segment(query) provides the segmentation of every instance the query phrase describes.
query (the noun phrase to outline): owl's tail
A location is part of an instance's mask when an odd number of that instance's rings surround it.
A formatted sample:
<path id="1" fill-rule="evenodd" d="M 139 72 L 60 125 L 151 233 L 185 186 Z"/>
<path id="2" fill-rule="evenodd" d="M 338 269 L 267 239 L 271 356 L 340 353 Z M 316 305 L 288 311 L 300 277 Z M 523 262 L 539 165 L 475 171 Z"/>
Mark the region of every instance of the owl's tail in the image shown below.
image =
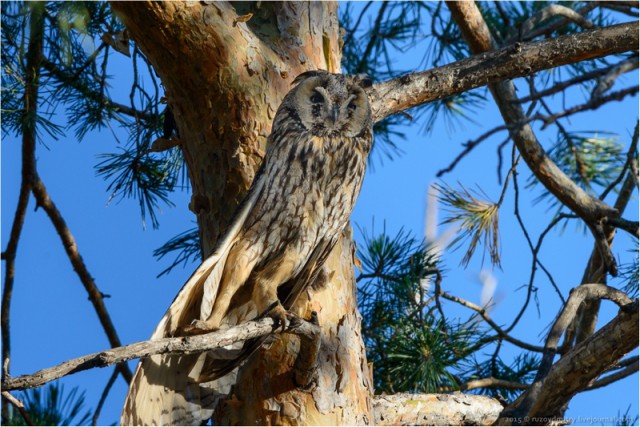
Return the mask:
<path id="1" fill-rule="evenodd" d="M 200 384 L 196 383 L 207 356 L 203 353 L 194 355 L 155 355 L 140 361 L 130 386 L 120 420 L 122 425 L 197 425 L 211 416 L 212 410 L 206 408 L 214 408 L 216 397 L 225 395 L 229 391 L 219 386 L 212 388 L 212 384 Z M 151 340 L 173 336 L 179 328 L 190 323 L 194 319 L 199 318 L 204 296 L 204 286 L 216 287 L 220 280 L 231 245 L 227 248 L 222 248 L 204 262 L 196 271 L 182 289 L 169 308 L 152 335 Z"/>
<path id="2" fill-rule="evenodd" d="M 197 382 L 207 361 L 209 352 L 195 355 L 156 355 L 140 360 L 127 394 L 120 421 L 121 425 L 200 425 L 202 421 L 210 418 L 216 406 L 218 399 L 227 395 L 230 387 L 235 382 L 234 371 L 224 377 L 208 383 Z M 230 251 L 235 244 L 250 211 L 263 188 L 264 181 L 257 176 L 247 197 L 235 215 L 229 228 L 220 241 L 214 253 L 199 266 L 180 291 L 152 334 L 151 340 L 173 336 L 178 329 L 189 324 L 195 319 L 206 319 L 211 312 Z"/>

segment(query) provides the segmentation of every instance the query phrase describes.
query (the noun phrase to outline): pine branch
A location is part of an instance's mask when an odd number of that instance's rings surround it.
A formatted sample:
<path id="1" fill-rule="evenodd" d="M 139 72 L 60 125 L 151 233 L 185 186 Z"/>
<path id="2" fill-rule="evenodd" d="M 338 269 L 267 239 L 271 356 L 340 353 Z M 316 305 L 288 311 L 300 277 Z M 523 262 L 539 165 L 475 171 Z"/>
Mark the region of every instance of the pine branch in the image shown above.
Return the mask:
<path id="1" fill-rule="evenodd" d="M 41 370 L 31 375 L 25 375 L 14 378 L 6 378 L 2 384 L 2 389 L 7 391 L 27 389 L 41 386 L 56 379 L 78 372 L 99 367 L 104 367 L 125 362 L 132 359 L 149 357 L 154 355 L 169 354 L 190 354 L 197 353 L 227 346 L 234 343 L 265 336 L 281 330 L 279 325 L 271 318 L 264 318 L 259 320 L 246 322 L 228 329 L 200 335 L 166 338 L 157 340 L 143 341 L 91 354 L 67 361 L 53 367 Z M 293 333 L 314 339 L 317 333 L 317 325 L 299 318 L 299 322 L 292 322 L 285 331 Z"/>
<path id="2" fill-rule="evenodd" d="M 42 62 L 42 67 L 48 71 L 54 77 L 61 82 L 75 89 L 84 96 L 98 101 L 102 106 L 120 113 L 151 123 L 155 121 L 156 117 L 152 114 L 138 110 L 130 106 L 115 102 L 98 92 L 95 92 L 85 86 L 81 85 L 79 80 L 72 74 L 66 72 L 57 65 L 45 57 Z"/>
<path id="3" fill-rule="evenodd" d="M 375 122 L 404 110 L 503 80 L 526 76 L 544 70 L 582 61 L 633 51 L 638 47 L 638 22 L 636 21 L 535 42 L 520 43 L 487 53 L 482 53 L 447 65 L 374 84 L 373 90 L 369 93 Z"/>

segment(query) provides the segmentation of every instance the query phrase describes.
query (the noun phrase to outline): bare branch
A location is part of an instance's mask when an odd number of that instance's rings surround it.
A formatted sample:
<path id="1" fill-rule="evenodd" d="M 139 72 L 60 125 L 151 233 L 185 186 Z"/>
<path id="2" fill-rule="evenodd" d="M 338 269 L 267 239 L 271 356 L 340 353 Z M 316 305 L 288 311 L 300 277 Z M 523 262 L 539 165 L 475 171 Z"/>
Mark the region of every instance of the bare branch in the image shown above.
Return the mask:
<path id="1" fill-rule="evenodd" d="M 600 97 L 613 86 L 616 80 L 620 75 L 638 68 L 639 60 L 638 56 L 634 56 L 615 65 L 609 69 L 609 71 L 600 78 L 597 85 L 592 92 L 591 99 Z"/>
<path id="2" fill-rule="evenodd" d="M 590 284 L 583 284 L 572 290 L 570 296 L 561 313 L 554 324 L 549 334 L 545 343 L 545 351 L 536 377 L 536 381 L 540 381 L 547 375 L 550 370 L 557 351 L 557 345 L 562 335 L 573 320 L 580 306 L 585 300 L 600 299 L 607 299 L 612 301 L 621 307 L 625 306 L 633 302 L 625 293 L 617 289 L 605 285 L 592 283 Z"/>
<path id="3" fill-rule="evenodd" d="M 509 335 L 488 316 L 485 309 L 475 304 L 458 297 L 450 295 L 440 290 L 439 295 L 448 300 L 455 302 L 468 308 L 478 313 L 487 324 L 496 331 L 501 338 L 517 346 L 530 351 L 543 352 L 545 349 L 539 346 L 535 346 L 512 337 Z"/>
<path id="4" fill-rule="evenodd" d="M 7 391 L 2 391 L 1 395 L 9 402 L 18 410 L 25 421 L 27 425 L 31 426 L 35 425 L 31 419 L 24 405 L 20 400 L 16 398 Z"/>
<path id="5" fill-rule="evenodd" d="M 607 0 L 605 1 L 601 1 L 593 2 L 598 4 L 598 6 L 619 12 L 638 19 L 638 3 L 633 1 L 629 2 L 619 1 L 613 1 Z"/>
<path id="6" fill-rule="evenodd" d="M 623 218 L 607 218 L 605 224 L 618 228 L 622 229 L 630 234 L 635 237 L 639 237 L 639 225 L 638 221 L 633 221 L 627 220 Z"/>
<path id="7" fill-rule="evenodd" d="M 92 418 L 92 425 L 98 425 L 98 419 L 100 415 L 103 406 L 109 393 L 119 374 L 120 373 L 118 369 L 114 369 L 112 374 L 109 379 L 104 389 Z"/>
<path id="8" fill-rule="evenodd" d="M 631 364 L 616 372 L 603 378 L 597 380 L 592 383 L 586 390 L 591 390 L 603 387 L 613 383 L 617 381 L 627 377 L 639 371 L 639 361 L 637 357 L 635 357 Z"/>
<path id="9" fill-rule="evenodd" d="M 536 29 L 543 22 L 559 16 L 566 18 L 566 21 L 571 21 L 584 28 L 589 29 L 593 27 L 593 23 L 589 20 L 585 18 L 579 13 L 567 7 L 560 5 L 550 5 L 539 11 L 524 22 L 517 31 L 517 34 L 507 40 L 504 44 L 510 44 L 518 40 L 522 40 L 527 39 L 533 36 L 531 32 Z"/>
<path id="10" fill-rule="evenodd" d="M 629 63 L 634 65 L 636 70 L 638 67 L 638 58 L 634 57 L 620 62 L 620 63 L 607 67 L 591 71 L 577 76 L 565 81 L 554 84 L 552 87 L 518 99 L 517 102 L 522 103 L 531 101 L 563 91 L 568 87 L 605 75 L 625 63 Z M 626 69 L 626 66 L 622 68 Z"/>
<path id="11" fill-rule="evenodd" d="M 70 374 L 98 367 L 104 367 L 138 358 L 144 358 L 161 354 L 192 354 L 223 347 L 238 342 L 265 336 L 271 334 L 279 326 L 270 318 L 265 318 L 255 321 L 250 321 L 231 328 L 200 335 L 167 338 L 156 340 L 138 342 L 73 359 L 53 367 L 41 370 L 31 375 L 24 375 L 19 377 L 6 379 L 2 385 L 2 390 L 18 390 L 37 387 L 54 380 Z M 309 335 L 309 330 L 315 330 L 316 326 L 300 318 L 300 323 L 294 322 L 286 331 L 291 333 Z"/>
<path id="12" fill-rule="evenodd" d="M 537 381 L 516 400 L 504 410 L 496 424 L 501 425 L 511 425 L 518 419 L 522 420 L 526 417 L 546 418 L 550 421 L 561 416 L 562 408 L 578 393 L 585 390 L 596 378 L 615 364 L 625 355 L 638 346 L 638 299 L 620 309 L 616 317 L 593 335 L 583 341 L 557 361 L 542 380 Z"/>
<path id="13" fill-rule="evenodd" d="M 639 89 L 638 85 L 608 94 L 607 96 L 602 96 L 595 98 L 591 98 L 588 102 L 578 105 L 556 114 L 541 118 L 544 122 L 543 129 L 550 124 L 556 121 L 560 118 L 569 116 L 580 112 L 592 110 L 599 108 L 603 104 L 613 101 L 621 101 L 628 96 L 637 94 Z"/>
<path id="14" fill-rule="evenodd" d="M 539 71 L 577 62 L 635 50 L 638 45 L 638 22 L 632 22 L 541 41 L 520 43 L 487 53 L 478 54 L 469 58 L 426 71 L 407 75 L 375 84 L 370 94 L 375 121 L 379 121 L 388 116 L 410 108 L 503 80 L 526 76 Z"/>
<path id="15" fill-rule="evenodd" d="M 43 208 L 49 217 L 63 243 L 64 248 L 71 263 L 79 278 L 86 290 L 112 347 L 120 347 L 121 343 L 110 316 L 103 300 L 103 295 L 98 288 L 93 278 L 89 272 L 78 250 L 77 245 L 73 236 L 68 228 L 64 219 L 54 203 L 51 199 L 42 180 L 35 173 L 32 190 L 38 205 Z M 124 364 L 118 367 L 118 368 L 127 382 L 131 382 L 132 374 L 128 366 Z"/>
<path id="16" fill-rule="evenodd" d="M 561 17 L 558 19 L 554 19 L 546 25 L 541 26 L 532 30 L 527 34 L 523 36 L 522 40 L 530 40 L 544 35 L 545 36 L 551 35 L 553 32 L 558 30 L 564 27 L 573 20 L 566 17 Z M 575 11 L 578 16 L 586 16 L 590 11 L 594 9 L 598 6 L 597 2 L 586 2 L 586 4 Z"/>

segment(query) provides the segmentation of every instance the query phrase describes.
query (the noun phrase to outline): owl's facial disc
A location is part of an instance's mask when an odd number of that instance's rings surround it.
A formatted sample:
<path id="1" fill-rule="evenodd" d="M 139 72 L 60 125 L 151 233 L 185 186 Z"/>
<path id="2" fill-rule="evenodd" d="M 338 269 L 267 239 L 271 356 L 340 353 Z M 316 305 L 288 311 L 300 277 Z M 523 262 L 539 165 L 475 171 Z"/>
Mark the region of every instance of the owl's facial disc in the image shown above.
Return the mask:
<path id="1" fill-rule="evenodd" d="M 342 137 L 354 137 L 360 134 L 370 119 L 370 111 L 367 97 L 362 87 L 349 76 L 339 75 L 327 75 L 315 76 L 303 80 L 296 90 L 296 104 L 298 116 L 302 125 L 315 136 L 335 138 Z"/>

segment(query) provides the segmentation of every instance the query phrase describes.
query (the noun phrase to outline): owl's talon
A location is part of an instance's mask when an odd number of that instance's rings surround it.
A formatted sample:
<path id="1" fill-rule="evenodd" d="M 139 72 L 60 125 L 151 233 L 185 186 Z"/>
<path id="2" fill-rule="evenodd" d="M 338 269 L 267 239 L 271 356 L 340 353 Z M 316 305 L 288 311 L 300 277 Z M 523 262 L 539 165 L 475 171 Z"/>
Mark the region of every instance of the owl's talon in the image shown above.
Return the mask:
<path id="1" fill-rule="evenodd" d="M 276 323 L 279 326 L 280 332 L 284 332 L 289 326 L 289 314 L 279 302 L 267 313 L 267 316 L 272 318 Z"/>

